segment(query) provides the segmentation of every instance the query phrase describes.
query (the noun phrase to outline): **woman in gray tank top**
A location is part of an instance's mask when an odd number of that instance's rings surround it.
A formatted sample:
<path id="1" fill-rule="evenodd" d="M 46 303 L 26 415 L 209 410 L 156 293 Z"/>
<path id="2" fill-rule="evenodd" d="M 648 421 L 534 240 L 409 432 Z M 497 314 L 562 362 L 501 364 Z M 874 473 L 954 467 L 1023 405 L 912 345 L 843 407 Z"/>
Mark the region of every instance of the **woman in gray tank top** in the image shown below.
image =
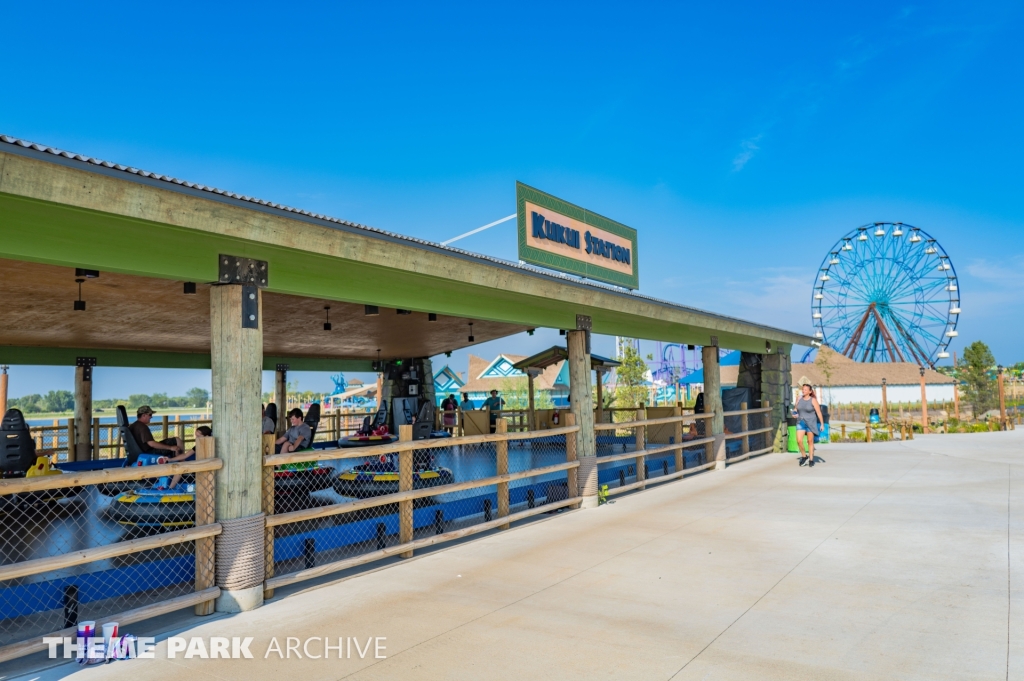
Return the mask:
<path id="1" fill-rule="evenodd" d="M 806 383 L 802 387 L 802 395 L 795 405 L 798 419 L 797 430 L 797 442 L 801 457 L 799 462 L 802 467 L 806 463 L 813 468 L 814 462 L 814 436 L 820 435 L 820 425 L 823 421 L 820 406 L 812 387 Z M 806 438 L 806 454 L 804 444 Z"/>

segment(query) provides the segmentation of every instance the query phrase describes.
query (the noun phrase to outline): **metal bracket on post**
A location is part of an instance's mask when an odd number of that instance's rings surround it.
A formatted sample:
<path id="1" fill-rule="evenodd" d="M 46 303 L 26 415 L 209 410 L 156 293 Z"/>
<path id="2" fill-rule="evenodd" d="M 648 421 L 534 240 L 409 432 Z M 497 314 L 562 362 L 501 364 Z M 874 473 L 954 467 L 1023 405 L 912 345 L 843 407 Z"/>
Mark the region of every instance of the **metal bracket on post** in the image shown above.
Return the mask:
<path id="1" fill-rule="evenodd" d="M 718 347 L 719 345 L 718 337 L 714 335 L 710 336 L 710 345 L 714 347 Z"/>
<path id="2" fill-rule="evenodd" d="M 242 285 L 242 328 L 259 329 L 259 310 L 257 286 Z"/>
<path id="3" fill-rule="evenodd" d="M 83 381 L 91 382 L 92 374 L 92 367 L 96 367 L 97 361 L 95 357 L 77 357 L 75 367 L 83 367 Z"/>
<path id="4" fill-rule="evenodd" d="M 581 330 L 585 331 L 585 350 L 588 355 L 591 353 L 591 344 L 592 318 L 587 315 L 576 314 L 576 330 Z"/>
<path id="5" fill-rule="evenodd" d="M 267 262 L 248 258 L 220 254 L 218 258 L 219 267 L 218 284 L 239 284 L 243 285 L 242 298 L 242 328 L 259 329 L 258 304 L 258 289 L 266 288 L 268 284 L 269 271 Z"/>
<path id="6" fill-rule="evenodd" d="M 290 365 L 286 363 L 278 363 L 276 366 L 276 370 L 282 372 L 286 372 L 290 369 Z"/>
<path id="7" fill-rule="evenodd" d="M 253 286 L 260 288 L 266 288 L 268 284 L 269 271 L 267 262 L 253 259 L 221 254 L 219 258 L 219 269 L 218 284 L 239 284 Z"/>

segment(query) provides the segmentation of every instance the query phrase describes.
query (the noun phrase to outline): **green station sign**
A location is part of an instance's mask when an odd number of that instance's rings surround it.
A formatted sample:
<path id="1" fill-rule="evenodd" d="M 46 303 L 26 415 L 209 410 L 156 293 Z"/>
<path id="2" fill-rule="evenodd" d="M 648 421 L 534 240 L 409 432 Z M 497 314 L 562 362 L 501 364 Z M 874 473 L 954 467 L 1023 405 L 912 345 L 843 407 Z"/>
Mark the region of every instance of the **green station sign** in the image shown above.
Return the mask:
<path id="1" fill-rule="evenodd" d="M 519 259 L 528 263 L 631 289 L 639 289 L 639 278 L 636 230 L 620 223 L 560 199 L 517 181 L 518 253 Z"/>

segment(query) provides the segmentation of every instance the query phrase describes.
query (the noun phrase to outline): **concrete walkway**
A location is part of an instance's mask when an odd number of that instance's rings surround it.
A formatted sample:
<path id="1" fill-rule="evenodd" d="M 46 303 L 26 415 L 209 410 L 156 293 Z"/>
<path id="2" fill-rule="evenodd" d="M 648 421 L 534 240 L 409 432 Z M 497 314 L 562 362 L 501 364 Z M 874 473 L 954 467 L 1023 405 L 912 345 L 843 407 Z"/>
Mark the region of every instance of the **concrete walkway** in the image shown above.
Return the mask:
<path id="1" fill-rule="evenodd" d="M 1024 540 L 1024 467 L 1017 465 L 1024 443 L 1022 432 L 923 436 L 906 443 L 829 445 L 818 450 L 825 460 L 811 469 L 799 467 L 792 455 L 770 455 L 627 497 L 599 509 L 571 513 L 419 558 L 404 564 L 278 599 L 258 611 L 210 621 L 181 636 L 253 636 L 254 660 L 166 659 L 161 643 L 156 660 L 139 660 L 90 669 L 66 666 L 51 670 L 42 678 L 109 679 L 347 679 L 363 681 L 390 679 L 696 679 L 1024 679 Z M 285 637 L 386 637 L 386 659 L 326 660 L 262 658 L 273 635 L 285 646 Z"/>

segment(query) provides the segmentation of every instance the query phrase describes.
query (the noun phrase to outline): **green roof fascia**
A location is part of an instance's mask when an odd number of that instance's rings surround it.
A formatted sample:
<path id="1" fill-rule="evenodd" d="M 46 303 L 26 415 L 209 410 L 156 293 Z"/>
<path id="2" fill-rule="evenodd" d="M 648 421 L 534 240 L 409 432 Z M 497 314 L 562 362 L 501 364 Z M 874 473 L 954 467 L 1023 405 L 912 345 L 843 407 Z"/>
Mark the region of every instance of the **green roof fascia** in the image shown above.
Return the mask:
<path id="1" fill-rule="evenodd" d="M 78 357 L 95 357 L 99 367 L 165 368 L 170 369 L 211 369 L 210 355 L 205 353 L 168 352 L 158 351 L 76 348 L 0 346 L 0 364 L 12 365 L 57 366 L 74 366 Z M 304 358 L 265 356 L 263 360 L 263 370 L 272 371 L 280 364 L 289 364 L 289 371 L 331 371 L 372 372 L 372 362 L 368 360 L 323 358 Z"/>
<path id="2" fill-rule="evenodd" d="M 548 328 L 574 328 L 576 313 L 591 315 L 594 333 L 703 345 L 710 343 L 710 333 L 706 328 L 600 308 L 567 305 L 564 301 L 410 272 L 400 266 L 352 261 L 258 242 L 0 193 L 0 257 L 72 267 L 76 266 L 120 273 L 188 281 L 209 282 L 217 281 L 217 259 L 210 254 L 221 253 L 269 261 L 269 291 L 304 296 L 428 312 Z M 720 347 L 763 353 L 763 339 L 716 329 Z M 140 258 L 140 250 L 154 255 Z"/>

